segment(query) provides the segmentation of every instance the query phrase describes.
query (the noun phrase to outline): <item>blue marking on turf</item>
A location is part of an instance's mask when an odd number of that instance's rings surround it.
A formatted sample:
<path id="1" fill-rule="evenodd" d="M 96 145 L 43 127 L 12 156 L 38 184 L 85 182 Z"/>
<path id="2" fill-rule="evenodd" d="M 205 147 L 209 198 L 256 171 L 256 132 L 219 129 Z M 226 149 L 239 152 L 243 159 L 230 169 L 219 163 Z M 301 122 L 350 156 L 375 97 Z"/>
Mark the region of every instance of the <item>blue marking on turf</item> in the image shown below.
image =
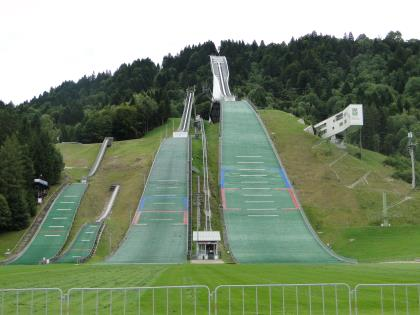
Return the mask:
<path id="1" fill-rule="evenodd" d="M 148 198 L 146 197 L 142 197 L 139 202 L 138 208 L 137 209 L 138 211 L 142 211 L 144 207 L 145 203 L 145 198 Z"/>
<path id="2" fill-rule="evenodd" d="M 287 177 L 287 176 L 282 168 L 279 169 L 280 175 L 282 178 L 285 184 L 286 188 L 291 188 L 291 185 L 288 178 Z"/>
<path id="3" fill-rule="evenodd" d="M 225 170 L 223 169 L 222 168 L 220 178 L 220 182 L 221 188 L 224 188 L 224 180 Z"/>
<path id="4" fill-rule="evenodd" d="M 183 202 L 185 209 L 189 210 L 188 209 L 189 202 L 187 197 L 183 197 Z"/>

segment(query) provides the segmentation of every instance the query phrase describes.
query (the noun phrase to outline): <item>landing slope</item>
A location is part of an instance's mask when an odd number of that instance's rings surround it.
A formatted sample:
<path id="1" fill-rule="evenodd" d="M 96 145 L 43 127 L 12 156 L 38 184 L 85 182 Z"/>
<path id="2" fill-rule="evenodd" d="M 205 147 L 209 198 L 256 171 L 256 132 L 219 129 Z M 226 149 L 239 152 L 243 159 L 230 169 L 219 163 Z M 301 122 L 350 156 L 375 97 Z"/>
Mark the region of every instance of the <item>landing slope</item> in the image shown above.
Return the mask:
<path id="1" fill-rule="evenodd" d="M 222 201 L 228 241 L 234 257 L 241 263 L 264 263 L 285 262 L 326 263 L 339 261 L 338 257 L 328 250 L 317 238 L 308 224 L 288 178 L 270 143 L 262 125 L 250 104 L 244 101 L 237 102 L 222 102 L 221 175 L 220 180 Z"/>
<path id="2" fill-rule="evenodd" d="M 86 224 L 81 228 L 70 248 L 55 262 L 60 263 L 79 263 L 89 258 L 93 251 L 95 246 L 96 241 L 100 232 L 102 224 L 96 222 L 94 223 Z"/>
<path id="3" fill-rule="evenodd" d="M 74 217 L 87 186 L 86 184 L 75 183 L 68 186 L 61 192 L 52 205 L 37 234 L 22 254 L 11 264 L 37 264 L 41 262 L 43 258 L 52 258 L 59 253 L 65 243 L 72 225 Z"/>
<path id="4" fill-rule="evenodd" d="M 172 138 L 164 140 L 156 156 L 133 222 L 124 241 L 114 255 L 108 259 L 108 263 L 181 263 L 186 261 L 187 249 L 188 203 L 188 138 Z"/>

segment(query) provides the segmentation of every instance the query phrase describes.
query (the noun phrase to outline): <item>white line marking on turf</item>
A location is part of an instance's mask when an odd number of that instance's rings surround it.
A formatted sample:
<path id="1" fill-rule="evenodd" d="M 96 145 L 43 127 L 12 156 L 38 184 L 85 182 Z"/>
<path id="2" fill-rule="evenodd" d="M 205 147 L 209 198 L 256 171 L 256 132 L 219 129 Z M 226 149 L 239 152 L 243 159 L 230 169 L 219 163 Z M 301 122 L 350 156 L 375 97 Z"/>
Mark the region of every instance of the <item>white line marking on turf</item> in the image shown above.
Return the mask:
<path id="1" fill-rule="evenodd" d="M 64 228 L 64 226 L 60 225 L 52 225 L 47 227 L 51 228 Z"/>
<path id="2" fill-rule="evenodd" d="M 265 181 L 242 181 L 239 183 L 244 184 L 265 184 L 269 182 Z"/>
<path id="3" fill-rule="evenodd" d="M 277 217 L 280 215 L 247 215 L 250 217 Z"/>
<path id="4" fill-rule="evenodd" d="M 60 220 L 67 219 L 67 217 L 55 217 L 51 219 L 55 220 Z"/>
<path id="5" fill-rule="evenodd" d="M 264 177 L 268 175 L 259 174 L 256 174 L 254 175 L 239 175 L 242 177 Z"/>
<path id="6" fill-rule="evenodd" d="M 149 220 L 160 221 L 172 221 L 175 219 L 171 218 L 153 218 Z"/>
<path id="7" fill-rule="evenodd" d="M 265 163 L 261 161 L 260 162 L 256 161 L 248 161 L 250 162 L 244 161 L 239 161 L 236 163 L 241 164 L 261 164 Z"/>
<path id="8" fill-rule="evenodd" d="M 89 242 L 91 240 L 85 240 L 87 239 L 83 240 L 81 241 L 83 242 Z"/>
<path id="9" fill-rule="evenodd" d="M 76 203 L 73 201 L 60 201 L 60 203 L 72 204 Z"/>
<path id="10" fill-rule="evenodd" d="M 149 224 L 143 223 L 137 223 L 139 224 L 135 224 L 133 225 L 140 226 L 146 226 Z"/>
<path id="11" fill-rule="evenodd" d="M 44 236 L 47 237 L 60 237 L 61 235 L 46 234 L 45 234 Z"/>
<path id="12" fill-rule="evenodd" d="M 279 209 L 276 208 L 248 208 L 245 210 L 250 211 L 274 211 Z"/>
<path id="13" fill-rule="evenodd" d="M 274 203 L 274 201 L 245 201 L 245 203 Z"/>
<path id="14" fill-rule="evenodd" d="M 55 209 L 58 211 L 70 211 L 73 209 L 58 208 L 60 209 Z"/>
<path id="15" fill-rule="evenodd" d="M 178 180 L 164 179 L 160 179 L 162 180 L 157 180 L 155 181 L 169 182 L 178 182 Z"/>
<path id="16" fill-rule="evenodd" d="M 77 255 L 72 255 L 72 258 L 80 258 L 83 256 Z"/>
<path id="17" fill-rule="evenodd" d="M 238 169 L 241 171 L 265 171 L 265 169 Z"/>
<path id="18" fill-rule="evenodd" d="M 243 188 L 241 189 L 248 190 L 271 190 L 271 188 Z"/>
<path id="19" fill-rule="evenodd" d="M 262 194 L 258 194 L 256 195 L 254 194 L 255 195 L 249 194 L 243 194 L 243 196 L 248 197 L 272 197 L 272 195 L 270 194 L 264 194 L 266 195 Z"/>
<path id="20" fill-rule="evenodd" d="M 67 195 L 63 197 L 67 198 L 75 198 L 79 196 L 76 195 Z"/>
<path id="21" fill-rule="evenodd" d="M 89 234 L 93 234 L 95 232 L 91 231 L 87 231 L 84 233 Z"/>
<path id="22" fill-rule="evenodd" d="M 244 155 L 238 155 L 235 157 L 242 158 L 260 158 L 263 156 L 254 156 L 248 155 L 250 156 Z"/>

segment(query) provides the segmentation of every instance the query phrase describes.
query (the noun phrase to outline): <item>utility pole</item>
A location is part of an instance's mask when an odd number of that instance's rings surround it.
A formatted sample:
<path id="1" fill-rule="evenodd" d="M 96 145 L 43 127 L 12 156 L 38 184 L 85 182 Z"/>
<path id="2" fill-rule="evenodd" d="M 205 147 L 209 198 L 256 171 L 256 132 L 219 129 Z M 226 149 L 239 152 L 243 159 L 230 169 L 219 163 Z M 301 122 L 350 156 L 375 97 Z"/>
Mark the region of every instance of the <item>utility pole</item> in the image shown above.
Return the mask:
<path id="1" fill-rule="evenodd" d="M 412 132 L 408 132 L 408 150 L 410 155 L 412 167 L 412 189 L 415 189 L 416 185 L 415 162 L 415 154 L 416 144 L 414 140 L 413 139 L 413 134 Z"/>
<path id="2" fill-rule="evenodd" d="M 388 227 L 390 226 L 389 222 L 388 213 L 387 201 L 386 196 L 386 192 L 383 192 L 383 211 L 382 209 L 383 215 L 383 220 L 382 227 Z"/>
<path id="3" fill-rule="evenodd" d="M 200 194 L 200 176 L 197 176 L 197 192 L 196 196 L 197 200 L 196 199 L 197 205 L 197 231 L 199 231 L 201 226 L 201 210 L 200 203 L 201 205 Z"/>

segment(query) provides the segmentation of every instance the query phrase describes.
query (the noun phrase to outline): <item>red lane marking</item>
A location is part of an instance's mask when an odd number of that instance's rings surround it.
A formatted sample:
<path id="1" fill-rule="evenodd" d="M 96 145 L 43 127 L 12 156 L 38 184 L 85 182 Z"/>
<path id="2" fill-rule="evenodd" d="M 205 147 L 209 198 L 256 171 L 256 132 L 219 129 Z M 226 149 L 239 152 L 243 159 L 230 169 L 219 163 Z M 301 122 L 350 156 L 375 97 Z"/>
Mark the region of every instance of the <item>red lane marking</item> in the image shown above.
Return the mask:
<path id="1" fill-rule="evenodd" d="M 188 224 L 188 213 L 186 210 L 184 213 L 184 224 Z"/>
<path id="2" fill-rule="evenodd" d="M 289 191 L 290 197 L 291 197 L 294 204 L 297 209 L 299 209 L 299 205 L 297 201 L 296 197 L 293 191 L 292 190 L 292 189 L 287 190 Z"/>
<path id="3" fill-rule="evenodd" d="M 222 203 L 223 209 L 227 208 L 226 202 L 225 189 L 223 188 L 221 188 L 221 193 Z"/>
<path id="4" fill-rule="evenodd" d="M 133 216 L 132 224 L 137 224 L 140 220 L 140 218 L 141 214 L 139 210 L 138 213 L 137 211 L 134 217 Z"/>

